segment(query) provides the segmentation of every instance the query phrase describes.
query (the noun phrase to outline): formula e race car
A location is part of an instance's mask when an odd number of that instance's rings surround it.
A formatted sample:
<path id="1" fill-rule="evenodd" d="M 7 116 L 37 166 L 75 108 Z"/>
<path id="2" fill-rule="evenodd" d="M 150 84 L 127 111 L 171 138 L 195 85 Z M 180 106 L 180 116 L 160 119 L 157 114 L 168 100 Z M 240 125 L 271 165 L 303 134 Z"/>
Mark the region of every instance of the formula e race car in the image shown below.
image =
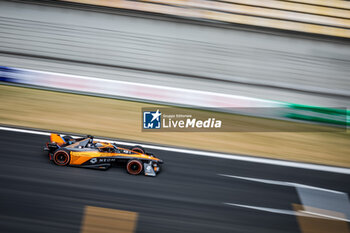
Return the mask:
<path id="1" fill-rule="evenodd" d="M 50 138 L 50 142 L 47 143 L 43 150 L 48 151 L 49 157 L 56 165 L 63 166 L 74 166 L 92 168 L 101 169 L 105 170 L 111 167 L 115 163 L 122 163 L 126 164 L 126 169 L 129 174 L 136 175 L 140 174 L 143 171 L 146 176 L 155 176 L 160 170 L 160 165 L 164 162 L 150 153 L 146 153 L 142 147 L 138 146 L 130 147 L 131 148 L 120 147 L 113 143 L 98 141 L 94 140 L 93 136 L 89 136 L 80 138 L 74 138 L 70 136 L 61 136 L 57 134 L 51 134 Z"/>

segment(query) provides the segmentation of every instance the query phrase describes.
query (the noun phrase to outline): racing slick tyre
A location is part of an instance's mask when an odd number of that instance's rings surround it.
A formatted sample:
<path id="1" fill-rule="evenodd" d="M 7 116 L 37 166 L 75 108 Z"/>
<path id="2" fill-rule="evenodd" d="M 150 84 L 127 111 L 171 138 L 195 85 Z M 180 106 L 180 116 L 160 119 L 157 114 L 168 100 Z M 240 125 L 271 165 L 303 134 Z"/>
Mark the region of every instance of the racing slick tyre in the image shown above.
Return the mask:
<path id="1" fill-rule="evenodd" d="M 131 150 L 135 152 L 145 154 L 145 150 L 140 146 L 134 146 L 136 147 L 132 147 Z"/>
<path id="2" fill-rule="evenodd" d="M 69 153 L 63 150 L 59 150 L 55 152 L 53 156 L 53 160 L 55 164 L 60 166 L 64 166 L 68 165 L 70 160 L 70 156 Z"/>
<path id="3" fill-rule="evenodd" d="M 143 169 L 143 165 L 141 161 L 137 160 L 130 160 L 127 164 L 126 168 L 128 173 L 133 175 L 137 175 L 141 173 Z"/>

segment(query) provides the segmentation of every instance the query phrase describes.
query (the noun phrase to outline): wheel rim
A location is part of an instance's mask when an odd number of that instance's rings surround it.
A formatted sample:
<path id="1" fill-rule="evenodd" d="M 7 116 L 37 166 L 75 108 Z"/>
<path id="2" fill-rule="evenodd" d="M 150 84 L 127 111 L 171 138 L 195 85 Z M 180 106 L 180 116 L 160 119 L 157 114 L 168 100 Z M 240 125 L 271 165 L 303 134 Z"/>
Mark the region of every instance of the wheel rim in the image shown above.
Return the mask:
<path id="1" fill-rule="evenodd" d="M 136 171 L 139 170 L 139 165 L 135 163 L 133 163 L 130 167 L 132 171 Z"/>
<path id="2" fill-rule="evenodd" d="M 68 158 L 69 160 L 67 153 L 63 152 L 59 152 L 55 154 L 55 160 L 56 164 L 61 165 L 66 165 L 68 162 Z"/>
<path id="3" fill-rule="evenodd" d="M 142 164 L 140 162 L 136 161 L 133 161 L 129 163 L 127 169 L 129 173 L 135 175 L 139 174 L 142 170 Z"/>

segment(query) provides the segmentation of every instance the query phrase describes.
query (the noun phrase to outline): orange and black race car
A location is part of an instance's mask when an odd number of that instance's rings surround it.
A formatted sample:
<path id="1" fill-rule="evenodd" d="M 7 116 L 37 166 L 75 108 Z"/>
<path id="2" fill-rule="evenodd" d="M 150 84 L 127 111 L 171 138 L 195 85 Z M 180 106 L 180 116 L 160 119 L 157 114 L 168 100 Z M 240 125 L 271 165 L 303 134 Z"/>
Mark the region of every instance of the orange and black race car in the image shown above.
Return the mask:
<path id="1" fill-rule="evenodd" d="M 115 163 L 122 163 L 126 164 L 126 169 L 129 174 L 136 175 L 140 174 L 143 171 L 146 176 L 155 176 L 160 170 L 160 165 L 164 162 L 150 153 L 146 153 L 142 147 L 138 146 L 128 148 L 120 147 L 113 143 L 102 142 L 100 141 L 95 141 L 92 136 L 89 136 L 81 138 L 74 138 L 70 136 L 61 136 L 57 134 L 51 134 L 50 138 L 50 142 L 47 143 L 43 150 L 48 151 L 49 157 L 56 165 L 63 166 L 75 166 L 100 169 L 104 169 L 105 170 L 109 168 Z"/>

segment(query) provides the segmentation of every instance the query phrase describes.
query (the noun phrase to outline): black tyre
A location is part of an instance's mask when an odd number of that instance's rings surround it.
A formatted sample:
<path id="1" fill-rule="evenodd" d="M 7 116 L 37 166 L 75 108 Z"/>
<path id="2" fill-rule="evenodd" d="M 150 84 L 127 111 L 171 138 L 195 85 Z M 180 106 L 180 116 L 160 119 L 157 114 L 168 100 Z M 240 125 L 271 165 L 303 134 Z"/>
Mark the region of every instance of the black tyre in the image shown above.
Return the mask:
<path id="1" fill-rule="evenodd" d="M 63 150 L 59 150 L 55 152 L 53 156 L 53 160 L 55 164 L 60 166 L 64 166 L 68 165 L 70 161 L 70 157 L 69 153 Z"/>
<path id="2" fill-rule="evenodd" d="M 140 146 L 134 146 L 136 147 L 132 147 L 131 150 L 135 152 L 145 154 L 145 150 Z"/>
<path id="3" fill-rule="evenodd" d="M 141 161 L 137 160 L 130 160 L 127 164 L 126 168 L 128 173 L 133 175 L 137 175 L 141 173 L 143 169 L 143 165 Z"/>

